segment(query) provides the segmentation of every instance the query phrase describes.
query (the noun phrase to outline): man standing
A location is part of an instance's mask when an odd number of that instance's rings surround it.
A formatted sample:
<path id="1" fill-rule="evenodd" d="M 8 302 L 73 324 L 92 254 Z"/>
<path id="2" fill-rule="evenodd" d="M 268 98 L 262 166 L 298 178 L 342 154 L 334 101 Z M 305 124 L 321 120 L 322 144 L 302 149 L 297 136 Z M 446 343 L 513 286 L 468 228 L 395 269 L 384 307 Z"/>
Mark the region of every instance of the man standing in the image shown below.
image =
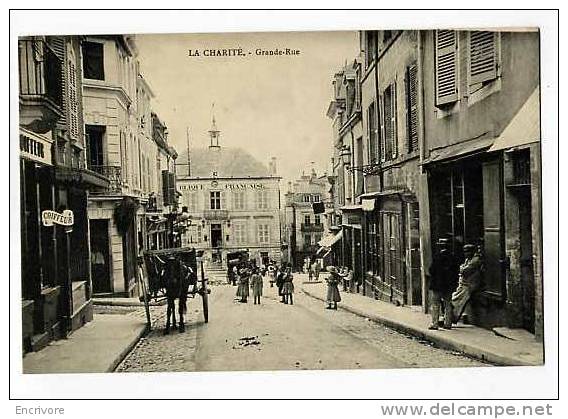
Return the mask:
<path id="1" fill-rule="evenodd" d="M 428 274 L 429 282 L 429 288 L 431 292 L 431 311 L 432 321 L 429 327 L 430 330 L 437 330 L 442 304 L 444 309 L 444 320 L 443 327 L 446 329 L 451 329 L 452 317 L 452 304 L 451 306 L 452 293 L 456 288 L 458 284 L 458 277 L 459 271 L 458 264 L 448 248 L 449 243 L 448 239 L 439 239 L 437 243 L 437 251 L 433 258 Z"/>
<path id="2" fill-rule="evenodd" d="M 471 244 L 466 244 L 463 248 L 465 260 L 463 264 L 459 267 L 458 287 L 452 295 L 452 322 L 457 323 L 462 315 L 473 294 L 478 291 L 481 285 L 483 265 L 480 249 Z"/>

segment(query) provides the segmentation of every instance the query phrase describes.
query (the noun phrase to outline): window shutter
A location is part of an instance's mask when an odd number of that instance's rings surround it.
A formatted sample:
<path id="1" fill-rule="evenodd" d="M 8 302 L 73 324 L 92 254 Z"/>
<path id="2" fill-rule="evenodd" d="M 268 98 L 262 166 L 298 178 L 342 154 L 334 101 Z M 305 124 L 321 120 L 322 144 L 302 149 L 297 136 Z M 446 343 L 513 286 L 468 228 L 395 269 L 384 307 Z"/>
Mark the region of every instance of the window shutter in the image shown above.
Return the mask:
<path id="1" fill-rule="evenodd" d="M 397 125 L 397 106 L 396 81 L 391 84 L 390 88 L 391 92 L 391 128 L 392 134 L 391 138 L 392 144 L 392 157 L 393 159 L 397 157 L 398 151 Z"/>
<path id="2" fill-rule="evenodd" d="M 378 119 L 380 123 L 380 158 L 382 162 L 386 161 L 386 139 L 385 124 L 385 120 L 384 99 L 382 95 L 378 99 L 378 107 L 379 117 Z"/>
<path id="3" fill-rule="evenodd" d="M 163 200 L 163 204 L 166 206 L 170 205 L 170 198 L 169 179 L 169 175 L 167 170 L 163 170 L 162 173 L 162 180 Z"/>
<path id="4" fill-rule="evenodd" d="M 418 122 L 417 99 L 417 65 L 412 65 L 407 68 L 406 83 L 406 89 L 407 99 L 406 103 L 407 123 L 408 152 L 410 153 L 418 149 Z"/>
<path id="5" fill-rule="evenodd" d="M 473 31 L 469 33 L 469 67 L 468 69 L 469 83 L 471 85 L 495 79 L 497 76 L 497 59 L 496 32 L 482 31 Z"/>
<path id="6" fill-rule="evenodd" d="M 221 191 L 220 194 L 220 209 L 228 209 L 227 204 L 227 200 L 226 193 L 225 191 Z"/>
<path id="7" fill-rule="evenodd" d="M 435 35 L 436 61 L 435 67 L 436 77 L 436 105 L 441 105 L 457 101 L 457 32 L 450 30 L 436 30 Z"/>
<path id="8" fill-rule="evenodd" d="M 384 91 L 383 98 L 383 111 L 384 121 L 385 143 L 385 159 L 391 160 L 394 154 L 393 147 L 393 137 L 394 133 L 393 122 L 393 103 L 392 84 Z"/>

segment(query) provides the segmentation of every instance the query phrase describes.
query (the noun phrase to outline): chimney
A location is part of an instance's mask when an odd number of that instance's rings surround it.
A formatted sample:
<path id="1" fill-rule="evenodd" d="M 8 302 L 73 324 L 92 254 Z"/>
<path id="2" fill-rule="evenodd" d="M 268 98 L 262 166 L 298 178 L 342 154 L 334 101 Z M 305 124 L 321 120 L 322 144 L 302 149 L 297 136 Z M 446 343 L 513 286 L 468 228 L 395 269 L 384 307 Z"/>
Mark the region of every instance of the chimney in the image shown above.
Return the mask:
<path id="1" fill-rule="evenodd" d="M 269 162 L 269 173 L 271 176 L 275 176 L 277 175 L 276 158 L 277 157 L 271 157 L 271 159 Z"/>

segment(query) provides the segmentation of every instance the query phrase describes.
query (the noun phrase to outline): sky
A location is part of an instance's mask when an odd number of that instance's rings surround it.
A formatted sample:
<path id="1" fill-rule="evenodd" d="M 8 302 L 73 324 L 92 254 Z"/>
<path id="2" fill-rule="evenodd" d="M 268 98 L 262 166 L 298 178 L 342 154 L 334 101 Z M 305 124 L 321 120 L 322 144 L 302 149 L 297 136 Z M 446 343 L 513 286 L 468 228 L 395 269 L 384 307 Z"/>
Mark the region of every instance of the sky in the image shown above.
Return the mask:
<path id="1" fill-rule="evenodd" d="M 304 171 L 308 172 L 313 165 L 319 174 L 328 169 L 333 141 L 331 121 L 325 114 L 332 97 L 332 79 L 334 74 L 359 54 L 358 32 L 275 32 L 269 33 L 202 34 L 160 34 L 136 35 L 141 71 L 154 93 L 153 108 L 168 128 L 170 142 L 180 154 L 187 149 L 186 133 L 189 128 L 191 147 L 204 147 L 209 145 L 209 131 L 213 112 L 221 134 L 220 146 L 243 147 L 265 165 L 273 155 L 277 158 L 277 169 L 284 183 L 295 179 Z M 204 50 L 218 49 L 242 48 L 244 56 L 214 57 L 204 55 Z M 271 50 L 277 49 L 300 50 L 300 55 L 266 56 L 256 55 L 256 49 Z"/>

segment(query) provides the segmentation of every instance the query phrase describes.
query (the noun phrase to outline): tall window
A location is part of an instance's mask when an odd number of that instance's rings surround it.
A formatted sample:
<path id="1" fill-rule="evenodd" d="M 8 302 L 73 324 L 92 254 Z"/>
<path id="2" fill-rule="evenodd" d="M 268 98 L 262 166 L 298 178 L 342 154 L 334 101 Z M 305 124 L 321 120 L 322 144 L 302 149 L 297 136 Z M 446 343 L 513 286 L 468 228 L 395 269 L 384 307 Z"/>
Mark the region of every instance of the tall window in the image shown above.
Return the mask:
<path id="1" fill-rule="evenodd" d="M 368 68 L 372 64 L 375 59 L 375 56 L 377 44 L 377 35 L 376 31 L 365 31 L 365 44 L 364 48 L 365 52 L 365 67 Z"/>
<path id="2" fill-rule="evenodd" d="M 316 203 L 321 201 L 321 196 L 319 194 L 315 194 L 314 196 L 313 194 L 313 202 Z"/>
<path id="3" fill-rule="evenodd" d="M 311 198 L 309 194 L 304 194 L 303 197 L 303 202 L 307 203 L 311 202 Z"/>
<path id="4" fill-rule="evenodd" d="M 311 244 L 311 235 L 309 234 L 305 234 L 304 237 L 304 246 L 310 246 Z"/>
<path id="5" fill-rule="evenodd" d="M 315 225 L 320 225 L 321 223 L 321 219 L 319 214 L 316 214 L 314 217 L 314 221 Z"/>
<path id="6" fill-rule="evenodd" d="M 82 42 L 83 68 L 83 74 L 86 79 L 104 80 L 104 44 L 93 42 Z"/>
<path id="7" fill-rule="evenodd" d="M 236 210 L 244 210 L 245 208 L 245 192 L 243 191 L 234 191 L 233 194 L 233 209 Z"/>
<path id="8" fill-rule="evenodd" d="M 259 190 L 257 196 L 257 204 L 258 202 L 257 208 L 260 209 L 268 209 L 269 207 L 269 200 L 268 191 L 263 190 Z"/>
<path id="9" fill-rule="evenodd" d="M 194 191 L 190 192 L 187 192 L 187 201 L 188 211 L 191 212 L 197 212 L 198 210 L 197 200 L 198 198 L 198 193 Z"/>
<path id="10" fill-rule="evenodd" d="M 306 225 L 310 225 L 311 223 L 311 219 L 310 215 L 305 215 L 304 218 L 304 224 Z"/>
<path id="11" fill-rule="evenodd" d="M 246 242 L 246 225 L 242 223 L 234 223 L 233 226 L 233 237 L 235 244 L 245 244 Z"/>
<path id="12" fill-rule="evenodd" d="M 374 102 L 367 108 L 367 133 L 369 140 L 369 162 L 374 163 L 378 162 L 378 153 L 377 134 L 376 111 L 375 104 Z"/>
<path id="13" fill-rule="evenodd" d="M 258 239 L 258 243 L 261 244 L 269 244 L 270 240 L 270 225 L 268 224 L 261 224 L 257 226 Z"/>
<path id="14" fill-rule="evenodd" d="M 211 191 L 210 194 L 210 207 L 212 210 L 216 210 L 221 209 L 221 192 L 219 191 Z"/>
<path id="15" fill-rule="evenodd" d="M 410 154 L 418 149 L 418 121 L 417 98 L 417 66 L 414 64 L 406 68 L 406 75 L 405 79 L 406 83 L 406 99 L 407 145 L 407 150 Z"/>
<path id="16" fill-rule="evenodd" d="M 85 128 L 87 139 L 87 153 L 88 159 L 87 164 L 89 169 L 93 170 L 98 167 L 104 166 L 104 135 L 106 130 L 105 126 L 86 125 Z"/>

